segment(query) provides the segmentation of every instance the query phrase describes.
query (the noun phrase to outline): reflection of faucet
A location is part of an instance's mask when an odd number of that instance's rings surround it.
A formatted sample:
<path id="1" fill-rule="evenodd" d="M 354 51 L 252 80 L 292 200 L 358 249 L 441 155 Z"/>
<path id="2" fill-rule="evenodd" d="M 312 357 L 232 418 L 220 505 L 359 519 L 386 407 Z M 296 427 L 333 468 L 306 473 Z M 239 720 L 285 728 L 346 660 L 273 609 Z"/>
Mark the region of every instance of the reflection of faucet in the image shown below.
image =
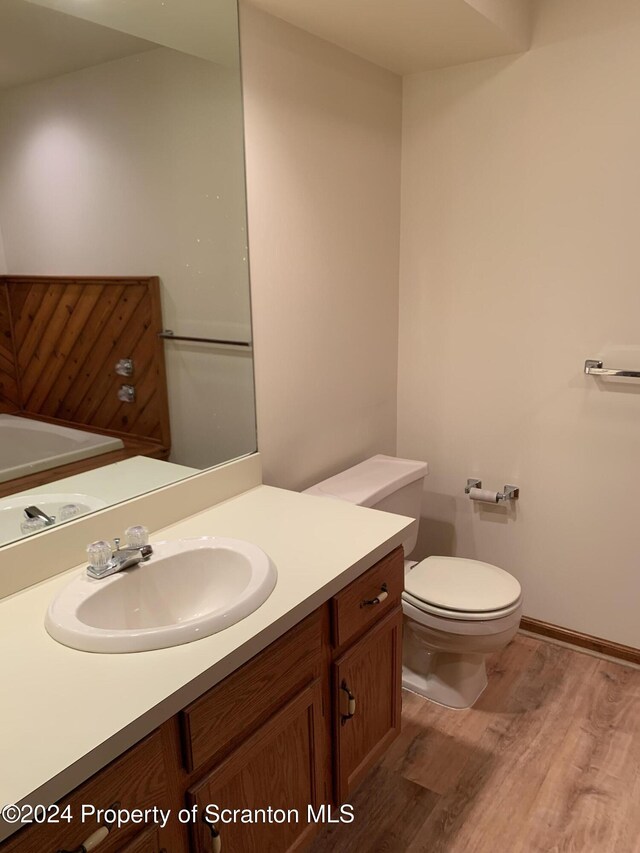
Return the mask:
<path id="1" fill-rule="evenodd" d="M 24 515 L 26 519 L 40 519 L 47 526 L 55 525 L 55 516 L 50 516 L 38 507 L 34 505 L 24 508 Z"/>
<path id="2" fill-rule="evenodd" d="M 90 564 L 86 569 L 88 576 L 94 579 L 101 579 L 135 566 L 149 559 L 153 553 L 152 546 L 142 540 L 148 539 L 148 531 L 140 526 L 127 530 L 129 542 L 126 547 L 120 549 L 120 538 L 115 538 L 114 543 L 115 547 L 112 551 L 111 545 L 103 540 L 94 543 L 86 549 L 90 559 Z"/>

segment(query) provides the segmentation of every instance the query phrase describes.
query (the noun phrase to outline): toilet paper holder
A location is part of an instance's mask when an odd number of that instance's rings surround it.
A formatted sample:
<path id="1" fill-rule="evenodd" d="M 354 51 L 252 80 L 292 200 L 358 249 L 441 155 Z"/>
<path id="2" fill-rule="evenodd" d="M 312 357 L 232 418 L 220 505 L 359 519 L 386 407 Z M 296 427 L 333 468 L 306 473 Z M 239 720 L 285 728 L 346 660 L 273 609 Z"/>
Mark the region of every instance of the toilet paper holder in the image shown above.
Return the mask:
<path id="1" fill-rule="evenodd" d="M 516 499 L 519 497 L 519 487 L 508 483 L 504 488 L 503 492 L 495 492 L 495 503 L 504 502 Z M 482 489 L 482 481 L 474 478 L 468 478 L 465 490 L 465 494 L 470 495 L 472 489 Z"/>

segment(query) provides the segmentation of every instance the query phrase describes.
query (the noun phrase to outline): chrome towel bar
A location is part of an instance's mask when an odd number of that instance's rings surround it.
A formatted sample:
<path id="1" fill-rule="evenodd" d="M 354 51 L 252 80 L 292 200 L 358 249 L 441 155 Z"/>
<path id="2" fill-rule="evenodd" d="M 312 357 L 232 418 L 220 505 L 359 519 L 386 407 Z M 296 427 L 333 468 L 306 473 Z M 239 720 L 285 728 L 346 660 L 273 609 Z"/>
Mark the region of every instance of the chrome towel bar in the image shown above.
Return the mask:
<path id="1" fill-rule="evenodd" d="M 585 363 L 584 370 L 585 374 L 599 376 L 608 376 L 634 378 L 640 379 L 640 371 L 619 369 L 605 368 L 602 361 L 594 360 L 586 360 Z"/>
<path id="2" fill-rule="evenodd" d="M 199 337 L 178 335 L 169 329 L 165 329 L 157 333 L 158 337 L 163 339 L 190 342 L 210 344 L 217 346 L 223 347 L 244 348 L 250 350 L 252 346 L 251 342 Z"/>

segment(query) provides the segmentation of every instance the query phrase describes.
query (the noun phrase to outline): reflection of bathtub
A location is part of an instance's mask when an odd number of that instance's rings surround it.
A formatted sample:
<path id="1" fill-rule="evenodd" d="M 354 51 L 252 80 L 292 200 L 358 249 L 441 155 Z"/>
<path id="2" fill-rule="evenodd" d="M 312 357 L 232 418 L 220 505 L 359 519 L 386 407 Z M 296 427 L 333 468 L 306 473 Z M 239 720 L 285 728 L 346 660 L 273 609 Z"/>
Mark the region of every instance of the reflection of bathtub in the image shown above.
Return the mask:
<path id="1" fill-rule="evenodd" d="M 0 415 L 0 483 L 30 474 L 123 448 L 124 444 L 120 439 L 95 433 L 78 430 L 13 415 Z"/>

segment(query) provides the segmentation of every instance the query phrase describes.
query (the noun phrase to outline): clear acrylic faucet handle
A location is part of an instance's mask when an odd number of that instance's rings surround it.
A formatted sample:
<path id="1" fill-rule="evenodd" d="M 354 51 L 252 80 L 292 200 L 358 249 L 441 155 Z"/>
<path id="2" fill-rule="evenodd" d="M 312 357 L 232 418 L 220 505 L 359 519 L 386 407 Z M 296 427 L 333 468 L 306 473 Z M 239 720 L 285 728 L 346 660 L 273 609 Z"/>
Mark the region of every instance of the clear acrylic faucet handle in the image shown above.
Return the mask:
<path id="1" fill-rule="evenodd" d="M 149 540 L 149 532 L 147 528 L 141 525 L 135 525 L 130 527 L 125 531 L 125 535 L 127 546 L 133 548 L 140 548 L 148 544 Z"/>
<path id="2" fill-rule="evenodd" d="M 87 548 L 87 553 L 90 565 L 96 569 L 103 569 L 107 567 L 112 555 L 112 549 L 110 543 L 104 540 L 100 540 L 90 544 Z"/>
<path id="3" fill-rule="evenodd" d="M 81 508 L 76 504 L 71 503 L 65 505 L 61 507 L 59 514 L 59 518 L 61 522 L 69 520 L 78 516 L 82 514 Z"/>
<path id="4" fill-rule="evenodd" d="M 39 531 L 45 529 L 47 523 L 41 518 L 27 518 L 22 521 L 20 527 L 21 533 L 24 535 L 28 535 Z"/>

